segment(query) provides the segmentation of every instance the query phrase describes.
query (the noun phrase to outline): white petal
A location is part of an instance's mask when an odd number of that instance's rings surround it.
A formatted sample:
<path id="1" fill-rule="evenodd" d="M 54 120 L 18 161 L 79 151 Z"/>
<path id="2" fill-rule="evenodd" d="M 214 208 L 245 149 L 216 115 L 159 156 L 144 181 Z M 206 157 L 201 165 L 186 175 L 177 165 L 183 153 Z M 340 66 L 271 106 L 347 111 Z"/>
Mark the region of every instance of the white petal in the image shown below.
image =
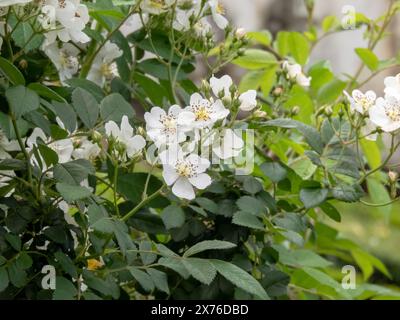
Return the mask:
<path id="1" fill-rule="evenodd" d="M 229 90 L 233 83 L 233 82 L 230 76 L 226 75 L 222 76 L 224 77 L 219 78 L 219 79 L 213 76 L 210 80 L 210 85 L 213 92 L 215 96 L 219 97 L 220 92 L 223 92 L 224 96 L 230 96 L 230 92 Z"/>
<path id="2" fill-rule="evenodd" d="M 32 148 L 35 145 L 37 145 L 37 138 L 41 138 L 44 142 L 45 140 L 46 142 L 47 138 L 45 134 L 42 129 L 37 127 L 38 128 L 35 128 L 30 136 L 27 140 L 27 143 L 28 147 Z"/>
<path id="3" fill-rule="evenodd" d="M 376 105 L 371 107 L 369 110 L 369 116 L 371 121 L 376 125 L 382 127 L 387 125 L 390 123 L 390 119 L 387 117 L 384 106 L 380 104 L 377 103 Z"/>
<path id="4" fill-rule="evenodd" d="M 167 164 L 168 165 L 164 165 L 163 170 L 163 177 L 165 181 L 168 186 L 172 185 L 178 178 L 179 176 L 174 168 L 174 167 L 171 166 Z"/>
<path id="5" fill-rule="evenodd" d="M 191 200 L 195 199 L 195 194 L 193 188 L 191 184 L 188 180 L 187 178 L 180 177 L 175 183 L 172 188 L 172 191 L 177 197 L 186 199 Z"/>
<path id="6" fill-rule="evenodd" d="M 226 28 L 228 24 L 228 21 L 223 15 L 215 13 L 213 14 L 213 18 L 216 24 L 220 29 L 224 29 Z"/>
<path id="7" fill-rule="evenodd" d="M 173 105 L 169 108 L 168 113 L 168 115 L 175 117 L 176 117 L 182 112 L 182 108 L 178 105 Z"/>
<path id="8" fill-rule="evenodd" d="M 195 93 L 191 95 L 190 101 L 190 105 L 195 105 L 200 103 L 203 99 L 203 98 L 199 93 Z"/>
<path id="9" fill-rule="evenodd" d="M 119 137 L 120 133 L 120 130 L 117 124 L 113 121 L 110 121 L 106 123 L 105 126 L 106 135 L 109 136 L 113 136 L 115 138 Z"/>
<path id="10" fill-rule="evenodd" d="M 210 161 L 207 159 L 199 157 L 197 154 L 189 154 L 191 155 L 187 156 L 186 160 L 192 164 L 195 164 L 193 165 L 197 166 L 197 172 L 200 173 L 201 173 L 207 170 L 210 166 Z"/>
<path id="11" fill-rule="evenodd" d="M 131 157 L 139 151 L 143 149 L 145 147 L 146 143 L 145 139 L 141 136 L 139 135 L 137 135 L 132 138 L 130 138 L 126 146 L 127 148 L 127 153 L 128 157 Z"/>
<path id="12" fill-rule="evenodd" d="M 189 179 L 189 181 L 192 185 L 201 190 L 207 188 L 212 182 L 211 178 L 208 174 L 204 173 L 202 173 L 198 175 Z"/>
<path id="13" fill-rule="evenodd" d="M 122 118 L 121 125 L 121 133 L 120 137 L 123 139 L 128 139 L 132 137 L 133 135 L 133 129 L 129 122 L 128 117 L 124 115 Z"/>
<path id="14" fill-rule="evenodd" d="M 241 101 L 240 109 L 244 111 L 250 111 L 254 109 L 257 105 L 257 101 L 256 96 L 257 98 L 257 92 L 254 90 L 250 90 L 240 95 L 239 97 L 240 103 Z"/>

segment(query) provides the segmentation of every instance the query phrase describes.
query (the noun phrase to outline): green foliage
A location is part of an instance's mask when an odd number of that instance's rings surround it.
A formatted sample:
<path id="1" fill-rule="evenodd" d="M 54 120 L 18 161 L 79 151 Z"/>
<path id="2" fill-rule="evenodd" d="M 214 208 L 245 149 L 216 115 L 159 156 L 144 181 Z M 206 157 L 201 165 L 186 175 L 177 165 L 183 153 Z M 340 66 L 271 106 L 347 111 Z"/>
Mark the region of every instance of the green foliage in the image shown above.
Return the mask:
<path id="1" fill-rule="evenodd" d="M 312 25 L 304 32 L 280 30 L 274 37 L 268 30 L 246 33 L 228 27 L 219 43 L 208 33 L 202 35 L 194 20 L 187 31 L 171 29 L 174 16 L 171 8 L 159 14 L 149 14 L 144 27 L 124 36 L 118 28 L 128 19 L 127 13 L 145 13 L 137 1 L 86 1 L 92 22 L 82 32 L 91 38 L 87 46 L 76 45 L 77 53 L 58 64 L 42 47 L 46 35 L 35 15 L 29 16 L 29 10 L 12 10 L 6 15 L 11 31 L 1 35 L 0 82 L 0 250 L 0 298 L 9 299 L 210 299 L 340 299 L 399 298 L 398 291 L 375 284 L 374 272 L 380 272 L 388 283 L 393 276 L 382 262 L 355 243 L 342 237 L 335 228 L 345 217 L 340 201 L 375 205 L 388 223 L 398 196 L 398 178 L 388 172 L 390 160 L 399 145 L 370 141 L 364 131 L 367 115 L 353 110 L 342 93 L 370 80 L 359 78 L 365 66 L 373 74 L 399 64 L 399 58 L 382 60 L 373 52 L 385 33 L 386 23 L 394 17 L 398 6 L 376 21 L 357 13 L 356 27 L 368 26 L 365 36 L 370 45 L 355 49 L 362 65 L 355 76 L 338 76 L 327 61 L 310 62 L 310 56 L 320 40 L 330 34 L 342 31 L 338 17 L 325 17 L 320 27 Z M 199 93 L 213 103 L 218 99 L 232 113 L 216 122 L 232 129 L 254 129 L 254 148 L 245 145 L 255 169 L 247 176 L 239 176 L 236 163 L 213 164 L 208 171 L 214 183 L 204 189 L 195 188 L 196 199 L 180 199 L 173 190 L 177 179 L 167 185 L 162 165 L 152 159 L 162 151 L 149 148 L 126 155 L 131 141 L 142 137 L 150 147 L 149 121 L 143 115 L 156 105 L 166 111 L 172 105 L 188 106 L 192 93 Z M 210 84 L 204 81 L 199 89 L 192 77 L 198 59 L 205 59 L 206 72 L 220 78 L 222 68 L 228 64 L 247 71 L 239 81 L 212 101 Z M 362 274 L 357 290 L 349 292 L 341 287 L 341 266 L 352 263 Z M 47 264 L 56 268 L 56 290 L 42 289 L 40 282 L 41 270 Z M 120 124 L 123 116 L 127 116 L 131 126 L 117 136 L 108 137 L 104 125 L 110 121 Z M 251 111 L 240 112 L 243 95 L 248 89 L 257 91 L 257 104 Z M 77 63 L 77 72 L 64 78 L 63 63 Z M 108 60 L 107 47 L 114 44 L 122 56 Z M 168 123 L 173 133 L 175 120 L 159 114 L 159 121 Z M 39 14 L 38 3 L 32 2 L 25 7 Z M 181 178 L 194 178 L 179 166 Z M 65 43 L 57 39 L 56 48 L 61 49 Z M 302 69 L 293 77 L 290 68 Z M 93 71 L 99 71 L 101 81 L 96 80 Z M 43 131 L 37 138 L 31 135 Z"/>

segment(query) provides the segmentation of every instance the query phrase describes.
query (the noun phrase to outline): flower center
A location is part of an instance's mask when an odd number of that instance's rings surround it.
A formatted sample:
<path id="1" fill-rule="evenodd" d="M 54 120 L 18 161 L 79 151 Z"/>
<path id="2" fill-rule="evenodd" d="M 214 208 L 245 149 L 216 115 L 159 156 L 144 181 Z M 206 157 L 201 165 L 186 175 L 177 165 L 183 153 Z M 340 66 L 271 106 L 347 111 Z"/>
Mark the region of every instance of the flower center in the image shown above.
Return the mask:
<path id="1" fill-rule="evenodd" d="M 212 111 L 210 105 L 210 103 L 206 101 L 203 101 L 198 104 L 192 105 L 192 109 L 195 115 L 195 120 L 198 121 L 207 121 L 211 119 L 210 114 L 211 116 Z"/>
<path id="2" fill-rule="evenodd" d="M 399 122 L 400 120 L 400 103 L 398 102 L 396 103 L 390 103 L 385 106 L 385 110 L 386 114 L 391 120 L 395 122 Z"/>
<path id="3" fill-rule="evenodd" d="M 224 6 L 220 3 L 218 3 L 216 7 L 216 12 L 219 14 L 223 15 L 225 14 L 225 10 Z"/>
<path id="4" fill-rule="evenodd" d="M 60 55 L 60 62 L 62 66 L 66 69 L 70 69 L 75 70 L 78 68 L 79 62 L 77 58 L 78 57 L 76 57 L 69 55 L 65 52 L 61 52 Z"/>
<path id="5" fill-rule="evenodd" d="M 360 105 L 361 105 L 362 108 L 364 112 L 368 111 L 373 104 L 374 103 L 365 97 L 364 97 L 362 98 L 357 101 L 356 102 Z"/>
<path id="6" fill-rule="evenodd" d="M 108 80 L 112 79 L 117 73 L 117 67 L 115 63 L 103 63 L 100 68 L 100 73 Z"/>
<path id="7" fill-rule="evenodd" d="M 175 117 L 168 115 L 166 115 L 162 117 L 160 121 L 163 124 L 164 128 L 164 132 L 168 134 L 168 133 L 171 134 L 176 133 L 177 126 Z"/>
<path id="8" fill-rule="evenodd" d="M 183 161 L 178 161 L 175 166 L 176 171 L 180 176 L 184 177 L 189 178 L 193 176 L 195 172 L 195 166 L 192 164 L 188 162 L 181 160 Z"/>
<path id="9" fill-rule="evenodd" d="M 154 7 L 158 8 L 162 8 L 166 5 L 165 0 L 151 0 L 151 5 Z"/>

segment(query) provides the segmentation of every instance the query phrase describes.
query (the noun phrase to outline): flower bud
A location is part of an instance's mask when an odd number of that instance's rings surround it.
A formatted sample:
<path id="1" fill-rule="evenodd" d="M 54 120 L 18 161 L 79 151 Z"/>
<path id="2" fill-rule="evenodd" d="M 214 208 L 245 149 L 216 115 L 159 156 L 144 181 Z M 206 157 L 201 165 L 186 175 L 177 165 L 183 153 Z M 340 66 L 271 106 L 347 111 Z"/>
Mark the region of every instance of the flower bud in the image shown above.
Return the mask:
<path id="1" fill-rule="evenodd" d="M 281 96 L 284 92 L 284 91 L 283 87 L 278 86 L 278 87 L 275 88 L 272 93 L 273 93 L 273 95 L 277 97 Z"/>
<path id="2" fill-rule="evenodd" d="M 333 113 L 333 111 L 331 107 L 329 106 L 327 106 L 324 110 L 325 115 L 328 117 L 330 117 Z"/>
<path id="3" fill-rule="evenodd" d="M 298 106 L 294 106 L 291 111 L 291 113 L 293 116 L 297 115 L 300 111 L 300 107 Z"/>
<path id="4" fill-rule="evenodd" d="M 245 37 L 246 35 L 246 30 L 243 28 L 238 28 L 235 33 L 235 36 L 239 39 L 241 39 Z"/>
<path id="5" fill-rule="evenodd" d="M 103 137 L 100 132 L 99 132 L 95 130 L 94 130 L 92 134 L 92 138 L 93 142 L 98 143 L 100 143 Z"/>
<path id="6" fill-rule="evenodd" d="M 28 67 L 28 63 L 27 60 L 23 59 L 19 61 L 19 66 L 21 69 L 25 69 Z"/>
<path id="7" fill-rule="evenodd" d="M 399 176 L 397 172 L 391 171 L 389 171 L 388 176 L 389 176 L 389 180 L 392 182 L 396 182 L 398 178 L 398 176 Z"/>
<path id="8" fill-rule="evenodd" d="M 263 118 L 267 117 L 267 113 L 264 111 L 260 110 L 257 110 L 254 112 L 254 116 L 258 118 Z"/>

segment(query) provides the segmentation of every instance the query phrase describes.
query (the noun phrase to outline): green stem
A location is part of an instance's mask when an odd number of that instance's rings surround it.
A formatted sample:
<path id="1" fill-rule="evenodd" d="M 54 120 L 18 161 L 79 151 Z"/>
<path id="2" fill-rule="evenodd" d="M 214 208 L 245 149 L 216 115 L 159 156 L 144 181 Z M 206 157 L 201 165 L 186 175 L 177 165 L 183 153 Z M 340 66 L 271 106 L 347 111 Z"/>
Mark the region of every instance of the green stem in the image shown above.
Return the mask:
<path id="1" fill-rule="evenodd" d="M 11 114 L 11 118 L 16 137 L 19 145 L 23 153 L 26 160 L 27 166 L 28 180 L 32 188 L 33 188 L 33 184 L 32 171 L 29 154 L 28 154 L 27 150 L 26 150 L 19 131 L 15 116 L 14 114 Z"/>
<path id="2" fill-rule="evenodd" d="M 163 185 L 162 187 L 151 195 L 147 197 L 144 198 L 141 202 L 125 215 L 123 216 L 121 220 L 124 221 L 126 221 L 131 217 L 143 207 L 151 201 L 161 194 L 164 187 Z"/>

